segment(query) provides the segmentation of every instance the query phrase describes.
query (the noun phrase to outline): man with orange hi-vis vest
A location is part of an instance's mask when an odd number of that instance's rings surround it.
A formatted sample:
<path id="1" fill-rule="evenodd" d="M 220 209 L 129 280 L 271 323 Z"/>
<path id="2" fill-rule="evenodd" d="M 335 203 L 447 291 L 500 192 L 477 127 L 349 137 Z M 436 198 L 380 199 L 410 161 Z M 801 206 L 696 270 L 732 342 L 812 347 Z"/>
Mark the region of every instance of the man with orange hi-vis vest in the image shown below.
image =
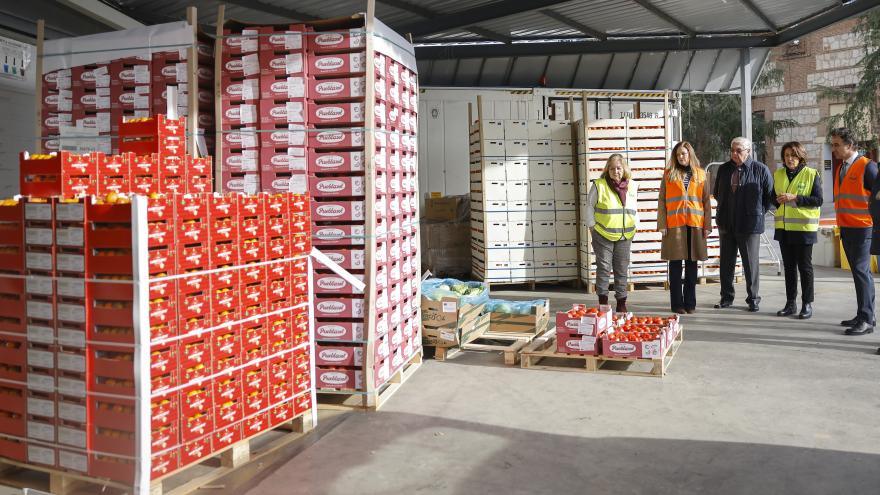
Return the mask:
<path id="1" fill-rule="evenodd" d="M 840 229 L 841 240 L 845 254 L 850 266 L 855 286 L 858 310 L 855 319 L 841 321 L 841 325 L 847 327 L 845 334 L 858 336 L 872 333 L 875 325 L 874 306 L 875 291 L 873 278 L 870 271 L 870 256 L 873 228 L 872 217 L 869 210 L 871 191 L 878 174 L 878 165 L 866 157 L 858 155 L 855 135 L 847 128 L 838 128 L 831 131 L 831 146 L 834 157 L 843 162 L 834 173 L 834 185 L 833 190 L 837 224 Z"/>

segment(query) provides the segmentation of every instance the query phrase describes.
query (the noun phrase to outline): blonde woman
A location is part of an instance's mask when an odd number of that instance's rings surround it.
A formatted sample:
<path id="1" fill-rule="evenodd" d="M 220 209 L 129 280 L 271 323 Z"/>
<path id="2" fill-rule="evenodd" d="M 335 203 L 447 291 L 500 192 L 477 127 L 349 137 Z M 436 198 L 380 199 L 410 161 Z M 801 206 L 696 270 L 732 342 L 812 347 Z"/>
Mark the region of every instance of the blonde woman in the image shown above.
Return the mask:
<path id="1" fill-rule="evenodd" d="M 585 220 L 591 231 L 593 248 L 596 260 L 596 291 L 601 305 L 608 304 L 609 282 L 610 272 L 614 272 L 614 286 L 617 312 L 626 312 L 628 267 L 630 263 L 631 243 L 637 228 L 637 184 L 631 180 L 631 173 L 628 161 L 620 154 L 613 154 L 608 159 L 601 176 L 593 181 L 593 185 L 588 194 Z"/>
<path id="2" fill-rule="evenodd" d="M 674 146 L 661 183 L 658 202 L 657 227 L 662 236 L 661 251 L 661 258 L 669 262 L 669 278 L 671 310 L 679 314 L 691 314 L 695 312 L 696 304 L 696 286 L 698 275 L 698 261 L 707 260 L 707 239 L 712 229 L 712 222 L 710 196 L 706 173 L 702 168 L 691 144 L 685 140 Z M 682 279 L 682 263 L 686 275 Z"/>

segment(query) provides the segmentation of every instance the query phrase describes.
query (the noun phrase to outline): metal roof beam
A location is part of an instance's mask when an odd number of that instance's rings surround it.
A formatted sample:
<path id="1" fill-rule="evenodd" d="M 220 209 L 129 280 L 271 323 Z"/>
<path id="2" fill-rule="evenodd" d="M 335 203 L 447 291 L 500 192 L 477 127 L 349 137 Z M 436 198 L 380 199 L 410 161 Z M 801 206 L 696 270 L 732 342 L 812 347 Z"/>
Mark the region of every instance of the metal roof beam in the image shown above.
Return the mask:
<path id="1" fill-rule="evenodd" d="M 739 0 L 742 4 L 759 18 L 769 29 L 775 33 L 778 32 L 778 28 L 768 16 L 751 0 Z"/>
<path id="2" fill-rule="evenodd" d="M 319 20 L 319 17 L 289 8 L 260 1 L 254 0 L 223 0 L 223 3 L 234 5 L 256 11 L 296 20 L 305 21 L 310 21 Z"/>
<path id="3" fill-rule="evenodd" d="M 540 56 L 591 53 L 631 52 L 648 51 L 652 52 L 757 47 L 772 47 L 774 38 L 753 36 L 743 37 L 706 37 L 702 37 L 683 39 L 678 37 L 668 38 L 612 39 L 602 42 L 590 40 L 529 43 L 466 45 L 451 45 L 419 46 L 415 48 L 417 58 L 421 60 L 434 59 L 524 56 Z"/>
<path id="4" fill-rule="evenodd" d="M 421 21 L 397 27 L 397 32 L 411 33 L 413 37 L 421 37 L 436 33 L 467 27 L 487 21 L 556 5 L 571 0 L 521 0 L 516 2 L 508 1 L 499 1 L 448 14 L 441 15 Z"/>
<path id="5" fill-rule="evenodd" d="M 128 16 L 108 5 L 98 0 L 59 0 L 60 3 L 66 6 L 92 18 L 114 29 L 122 30 L 145 26 L 144 24 Z"/>
<path id="6" fill-rule="evenodd" d="M 580 32 L 588 36 L 604 41 L 607 39 L 607 34 L 589 27 L 562 14 L 549 9 L 542 9 L 540 13 Z"/>
<path id="7" fill-rule="evenodd" d="M 380 3 L 421 16 L 427 19 L 434 18 L 442 14 L 432 9 L 417 5 L 411 3 L 403 0 L 378 0 Z M 477 26 L 473 26 L 465 29 L 484 38 L 497 41 L 508 44 L 512 42 L 512 38 L 503 34 Z"/>
<path id="8" fill-rule="evenodd" d="M 663 59 L 659 67 L 656 75 L 651 86 L 652 89 L 656 89 L 659 82 L 660 77 L 664 70 L 670 54 L 670 52 L 665 52 Z"/>
<path id="9" fill-rule="evenodd" d="M 507 44 L 511 44 L 514 38 L 493 31 L 475 26 L 466 28 L 466 30 L 483 37 L 492 40 Z"/>
<path id="10" fill-rule="evenodd" d="M 648 0 L 631 0 L 650 12 L 659 18 L 660 18 L 676 27 L 683 32 L 691 36 L 696 36 L 696 31 L 674 17 L 654 5 Z"/>
<path id="11" fill-rule="evenodd" d="M 829 25 L 854 16 L 861 14 L 878 6 L 877 0 L 854 0 L 844 5 L 838 5 L 822 12 L 808 17 L 783 28 L 773 40 L 773 46 L 778 46 L 799 38 L 805 35 L 823 28 Z"/>

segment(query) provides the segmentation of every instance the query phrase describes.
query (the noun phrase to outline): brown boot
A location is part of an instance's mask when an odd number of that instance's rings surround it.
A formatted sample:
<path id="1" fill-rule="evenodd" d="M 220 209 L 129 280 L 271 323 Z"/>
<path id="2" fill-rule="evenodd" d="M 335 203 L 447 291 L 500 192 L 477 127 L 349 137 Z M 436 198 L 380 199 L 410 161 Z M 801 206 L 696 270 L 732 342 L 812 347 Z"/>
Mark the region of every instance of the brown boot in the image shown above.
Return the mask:
<path id="1" fill-rule="evenodd" d="M 604 295 L 598 295 L 599 306 L 608 304 L 608 295 L 606 294 Z"/>
<path id="2" fill-rule="evenodd" d="M 627 311 L 626 302 L 627 298 L 623 297 L 625 298 L 617 299 L 616 312 L 619 313 L 626 313 Z"/>

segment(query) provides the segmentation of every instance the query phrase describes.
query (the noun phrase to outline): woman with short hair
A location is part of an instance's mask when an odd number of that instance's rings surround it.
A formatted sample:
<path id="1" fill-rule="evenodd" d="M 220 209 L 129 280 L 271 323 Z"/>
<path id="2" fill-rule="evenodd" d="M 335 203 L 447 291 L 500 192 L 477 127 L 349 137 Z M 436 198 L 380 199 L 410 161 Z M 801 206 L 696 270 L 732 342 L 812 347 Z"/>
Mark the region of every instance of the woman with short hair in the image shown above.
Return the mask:
<path id="1" fill-rule="evenodd" d="M 631 172 L 627 160 L 620 154 L 615 153 L 610 156 L 600 177 L 592 181 L 593 185 L 588 194 L 585 219 L 591 231 L 592 242 L 596 263 L 596 291 L 600 305 L 608 304 L 609 280 L 612 270 L 614 275 L 614 286 L 616 302 L 616 312 L 626 312 L 628 267 L 630 263 L 631 243 L 637 228 L 637 184 L 631 180 Z"/>
<path id="2" fill-rule="evenodd" d="M 781 156 L 783 164 L 774 173 L 776 214 L 774 239 L 779 242 L 784 267 L 786 291 L 786 306 L 777 312 L 777 316 L 786 317 L 796 313 L 798 274 L 800 274 L 802 306 L 797 318 L 808 319 L 812 316 L 812 303 L 814 299 L 814 279 L 812 263 L 812 246 L 816 244 L 820 217 L 820 208 L 823 202 L 821 175 L 817 170 L 807 165 L 807 156 L 804 148 L 799 142 L 794 141 L 783 144 Z"/>
<path id="3" fill-rule="evenodd" d="M 671 310 L 679 314 L 693 314 L 696 309 L 696 287 L 698 275 L 698 262 L 707 259 L 707 239 L 712 230 L 712 221 L 710 191 L 707 182 L 707 174 L 702 168 L 691 144 L 685 140 L 674 146 L 661 183 L 657 211 L 657 227 L 662 236 L 661 258 L 668 261 Z M 682 278 L 682 264 L 686 276 Z"/>

